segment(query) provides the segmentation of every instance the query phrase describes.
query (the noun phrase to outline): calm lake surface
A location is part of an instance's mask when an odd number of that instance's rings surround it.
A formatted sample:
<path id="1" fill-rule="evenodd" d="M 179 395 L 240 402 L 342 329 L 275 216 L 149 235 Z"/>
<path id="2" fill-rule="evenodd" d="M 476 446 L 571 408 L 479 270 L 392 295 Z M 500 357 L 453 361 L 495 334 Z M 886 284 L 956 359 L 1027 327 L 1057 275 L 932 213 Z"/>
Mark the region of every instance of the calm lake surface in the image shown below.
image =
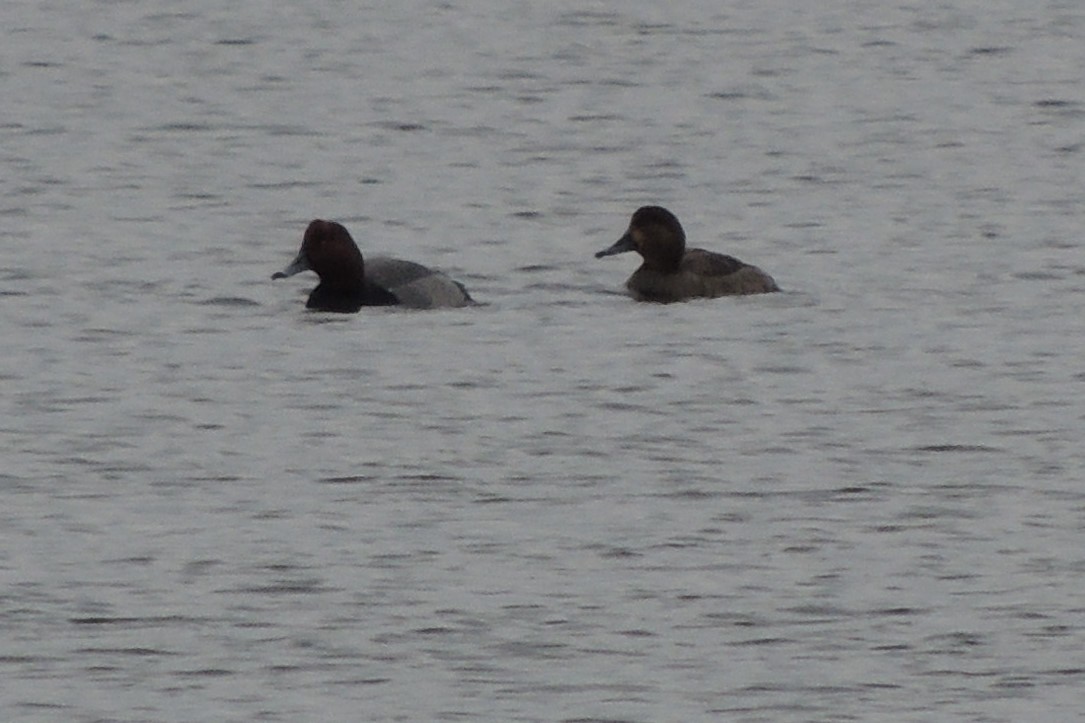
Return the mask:
<path id="1" fill-rule="evenodd" d="M 0 10 L 0 305 L 0 716 L 6 721 L 1079 721 L 1085 698 L 1085 9 L 1078 0 L 917 2 L 555 2 L 249 3 L 99 0 L 82 3 L 13 1 Z M 273 283 L 313 217 L 343 221 L 366 253 L 388 253 L 442 268 L 465 283 L 482 306 L 428 313 L 374 308 L 353 316 L 305 312 L 312 273 Z M 772 273 L 784 293 L 667 305 L 637 304 L 621 293 L 635 256 L 594 260 L 643 204 L 664 204 L 681 217 L 691 244 L 735 255 Z"/>

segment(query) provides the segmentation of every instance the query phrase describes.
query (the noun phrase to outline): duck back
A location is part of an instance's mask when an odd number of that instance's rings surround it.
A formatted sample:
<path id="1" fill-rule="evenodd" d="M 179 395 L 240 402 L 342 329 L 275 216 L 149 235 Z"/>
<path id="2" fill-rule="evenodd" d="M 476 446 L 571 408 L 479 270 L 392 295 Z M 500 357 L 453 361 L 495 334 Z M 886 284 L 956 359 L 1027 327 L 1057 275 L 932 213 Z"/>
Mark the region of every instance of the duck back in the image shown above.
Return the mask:
<path id="1" fill-rule="evenodd" d="M 696 298 L 714 298 L 722 296 L 767 293 L 780 290 L 775 281 L 758 267 L 745 263 L 734 257 L 701 249 L 689 249 L 684 254 L 676 272 L 665 273 L 643 266 L 632 275 L 625 286 L 637 300 L 668 303 Z"/>
<path id="2" fill-rule="evenodd" d="M 425 309 L 443 307 L 462 307 L 474 302 L 463 285 L 444 274 L 412 261 L 380 256 L 369 259 L 366 263 L 366 278 L 369 283 L 385 290 L 395 297 L 399 305 L 417 309 Z"/>

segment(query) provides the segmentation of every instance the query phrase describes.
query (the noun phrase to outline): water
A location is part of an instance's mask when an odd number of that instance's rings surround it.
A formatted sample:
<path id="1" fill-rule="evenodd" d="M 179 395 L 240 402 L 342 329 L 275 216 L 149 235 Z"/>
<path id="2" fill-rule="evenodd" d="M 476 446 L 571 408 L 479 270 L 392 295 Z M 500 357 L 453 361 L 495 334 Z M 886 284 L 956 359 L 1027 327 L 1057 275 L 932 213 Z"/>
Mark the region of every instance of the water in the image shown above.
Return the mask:
<path id="1" fill-rule="evenodd" d="M 1000 721 L 1079 719 L 1085 681 L 1085 512 L 1082 150 L 1085 146 L 1085 13 L 1076 2 L 961 2 L 929 6 L 900 3 L 545 3 L 255 4 L 242 11 L 207 2 L 6 3 L 2 12 L 0 137 L 2 460 L 0 475 L 0 706 L 5 720 Z M 467 284 L 483 307 L 427 313 L 380 310 L 344 317 L 303 312 L 312 277 L 271 283 L 314 216 L 344 221 L 367 252 L 393 253 L 445 269 Z M 771 272 L 786 293 L 664 306 L 633 303 L 618 292 L 636 259 L 594 260 L 645 202 L 671 206 L 694 244 L 734 254 Z"/>

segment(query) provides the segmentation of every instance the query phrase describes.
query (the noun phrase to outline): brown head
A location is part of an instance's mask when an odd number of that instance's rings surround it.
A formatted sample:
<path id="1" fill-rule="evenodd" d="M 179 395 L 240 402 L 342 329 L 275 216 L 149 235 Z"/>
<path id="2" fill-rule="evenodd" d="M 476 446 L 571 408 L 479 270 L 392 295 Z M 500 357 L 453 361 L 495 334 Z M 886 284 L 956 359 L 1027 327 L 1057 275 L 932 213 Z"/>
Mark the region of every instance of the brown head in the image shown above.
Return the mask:
<path id="1" fill-rule="evenodd" d="M 337 222 L 317 219 L 312 221 L 306 229 L 301 247 L 293 262 L 282 271 L 274 274 L 273 279 L 285 278 L 310 269 L 319 275 L 322 285 L 331 289 L 348 290 L 362 288 L 364 277 L 364 264 L 361 252 L 345 227 Z"/>
<path id="2" fill-rule="evenodd" d="M 308 309 L 348 313 L 355 312 L 365 305 L 388 305 L 398 303 L 397 298 L 388 290 L 366 282 L 362 254 L 346 229 L 339 223 L 317 219 L 311 222 L 305 232 L 301 248 L 293 261 L 283 271 L 273 274 L 272 279 L 285 278 L 307 270 L 313 270 L 320 278 L 320 283 L 310 294 L 306 304 Z"/>
<path id="3" fill-rule="evenodd" d="M 658 206 L 646 206 L 640 208 L 633 214 L 627 232 L 610 247 L 595 254 L 596 259 L 629 251 L 636 251 L 644 258 L 643 268 L 667 273 L 677 271 L 685 251 L 685 236 L 684 231 L 676 216 L 665 208 Z"/>

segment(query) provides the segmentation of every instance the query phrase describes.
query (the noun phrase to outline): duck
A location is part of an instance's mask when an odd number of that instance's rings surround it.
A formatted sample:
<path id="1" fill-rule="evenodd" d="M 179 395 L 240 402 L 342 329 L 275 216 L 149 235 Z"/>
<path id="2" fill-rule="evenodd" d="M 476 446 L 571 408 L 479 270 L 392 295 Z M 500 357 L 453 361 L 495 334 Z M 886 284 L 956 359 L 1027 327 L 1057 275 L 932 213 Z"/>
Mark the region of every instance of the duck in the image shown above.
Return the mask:
<path id="1" fill-rule="evenodd" d="M 687 249 L 684 231 L 677 217 L 670 211 L 660 206 L 643 206 L 633 214 L 626 232 L 616 243 L 594 255 L 597 259 L 634 250 L 642 256 L 644 263 L 630 276 L 625 285 L 633 298 L 639 301 L 667 303 L 699 298 L 779 292 L 779 287 L 771 276 L 757 267 L 741 261 L 735 257 L 698 248 Z"/>
<path id="2" fill-rule="evenodd" d="M 286 278 L 311 269 L 318 275 L 320 282 L 309 295 L 306 305 L 309 310 L 344 313 L 354 313 L 367 306 L 400 306 L 416 309 L 468 306 L 474 302 L 464 285 L 441 272 L 412 261 L 386 257 L 374 257 L 365 262 L 360 250 L 344 225 L 334 221 L 315 219 L 306 228 L 300 249 L 293 261 L 283 270 L 272 275 L 272 280 Z"/>

